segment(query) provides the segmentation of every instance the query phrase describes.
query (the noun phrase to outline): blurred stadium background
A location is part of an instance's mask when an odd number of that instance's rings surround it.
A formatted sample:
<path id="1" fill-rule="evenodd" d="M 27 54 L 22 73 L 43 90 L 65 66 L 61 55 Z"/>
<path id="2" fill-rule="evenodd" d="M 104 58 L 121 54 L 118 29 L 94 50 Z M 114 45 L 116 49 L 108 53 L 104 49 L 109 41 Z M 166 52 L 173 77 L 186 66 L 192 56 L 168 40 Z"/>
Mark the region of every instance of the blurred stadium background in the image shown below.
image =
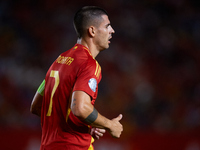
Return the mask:
<path id="1" fill-rule="evenodd" d="M 103 78 L 99 86 L 99 95 L 96 102 L 96 107 L 99 112 L 110 118 L 116 117 L 119 113 L 123 114 L 122 124 L 124 125 L 124 131 L 120 139 L 113 139 L 107 134 L 94 144 L 97 150 L 200 150 L 200 10 L 200 1 L 192 0 L 111 0 L 105 1 L 95 0 L 88 0 L 84 2 L 81 0 L 70 1 L 62 0 L 22 0 L 18 1 L 10 0 L 2 0 L 0 3 L 0 149 L 5 150 L 35 150 L 39 149 L 41 132 L 40 125 L 40 119 L 29 112 L 31 102 L 37 88 L 42 81 L 49 66 L 57 57 L 62 52 L 72 47 L 76 42 L 76 35 L 72 24 L 74 13 L 81 7 L 87 5 L 96 5 L 102 7 L 108 11 L 111 23 L 116 32 L 113 36 L 110 48 L 97 55 L 97 59 L 101 65 Z"/>

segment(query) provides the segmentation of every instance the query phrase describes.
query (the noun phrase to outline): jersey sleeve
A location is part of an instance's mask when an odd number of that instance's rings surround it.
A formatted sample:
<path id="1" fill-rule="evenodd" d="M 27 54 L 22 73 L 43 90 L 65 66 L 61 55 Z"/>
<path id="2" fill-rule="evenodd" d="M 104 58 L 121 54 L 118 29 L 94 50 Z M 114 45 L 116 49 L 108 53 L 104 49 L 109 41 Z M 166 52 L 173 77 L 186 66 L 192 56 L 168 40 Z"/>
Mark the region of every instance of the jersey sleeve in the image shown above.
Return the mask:
<path id="1" fill-rule="evenodd" d="M 95 72 L 97 72 L 98 67 L 96 63 L 97 62 L 92 61 L 92 62 L 90 61 L 86 63 L 81 67 L 79 72 L 77 76 L 77 79 L 74 86 L 73 91 L 83 91 L 87 93 L 89 95 L 94 99 L 95 99 L 95 93 L 97 92 L 98 88 L 98 80 Z"/>

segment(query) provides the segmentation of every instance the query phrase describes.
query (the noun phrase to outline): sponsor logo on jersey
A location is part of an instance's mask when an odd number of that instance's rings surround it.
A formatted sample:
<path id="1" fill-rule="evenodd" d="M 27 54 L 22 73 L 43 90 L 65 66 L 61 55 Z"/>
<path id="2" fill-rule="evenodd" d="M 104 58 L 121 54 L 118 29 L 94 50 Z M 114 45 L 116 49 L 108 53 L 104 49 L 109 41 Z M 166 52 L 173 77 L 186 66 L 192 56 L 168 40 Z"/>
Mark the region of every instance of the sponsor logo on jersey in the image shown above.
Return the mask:
<path id="1" fill-rule="evenodd" d="M 96 92 L 97 82 L 95 78 L 91 78 L 88 83 L 89 86 L 93 92 Z"/>

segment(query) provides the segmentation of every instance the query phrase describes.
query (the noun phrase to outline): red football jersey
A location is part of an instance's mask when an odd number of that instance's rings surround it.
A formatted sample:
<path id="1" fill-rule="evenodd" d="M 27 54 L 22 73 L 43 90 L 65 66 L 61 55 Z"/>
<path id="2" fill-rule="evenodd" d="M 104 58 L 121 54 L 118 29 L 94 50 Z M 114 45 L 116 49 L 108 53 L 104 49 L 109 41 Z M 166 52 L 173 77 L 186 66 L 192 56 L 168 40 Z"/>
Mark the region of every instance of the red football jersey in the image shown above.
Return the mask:
<path id="1" fill-rule="evenodd" d="M 53 150 L 57 149 L 62 150 L 69 150 L 87 150 L 91 145 L 91 136 L 89 133 L 91 127 L 81 121 L 76 117 L 73 114 L 70 110 L 71 96 L 72 92 L 77 90 L 85 92 L 90 95 L 92 99 L 91 103 L 94 105 L 94 103 L 97 97 L 98 88 L 98 84 L 101 79 L 101 68 L 97 61 L 93 58 L 90 52 L 87 48 L 80 44 L 76 44 L 73 48 L 61 54 L 54 62 L 49 69 L 46 75 L 45 80 L 45 88 L 42 107 L 41 117 L 42 133 L 41 150 Z"/>

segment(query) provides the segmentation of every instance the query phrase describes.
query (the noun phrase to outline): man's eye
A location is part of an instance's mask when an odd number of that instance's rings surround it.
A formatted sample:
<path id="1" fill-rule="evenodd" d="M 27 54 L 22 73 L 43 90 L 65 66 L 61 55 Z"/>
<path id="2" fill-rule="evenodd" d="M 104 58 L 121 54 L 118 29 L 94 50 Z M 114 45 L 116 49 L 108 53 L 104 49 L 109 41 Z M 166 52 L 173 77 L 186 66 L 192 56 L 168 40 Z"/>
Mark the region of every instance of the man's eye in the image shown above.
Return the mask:
<path id="1" fill-rule="evenodd" d="M 111 25 L 109 24 L 105 27 L 107 28 Z"/>

